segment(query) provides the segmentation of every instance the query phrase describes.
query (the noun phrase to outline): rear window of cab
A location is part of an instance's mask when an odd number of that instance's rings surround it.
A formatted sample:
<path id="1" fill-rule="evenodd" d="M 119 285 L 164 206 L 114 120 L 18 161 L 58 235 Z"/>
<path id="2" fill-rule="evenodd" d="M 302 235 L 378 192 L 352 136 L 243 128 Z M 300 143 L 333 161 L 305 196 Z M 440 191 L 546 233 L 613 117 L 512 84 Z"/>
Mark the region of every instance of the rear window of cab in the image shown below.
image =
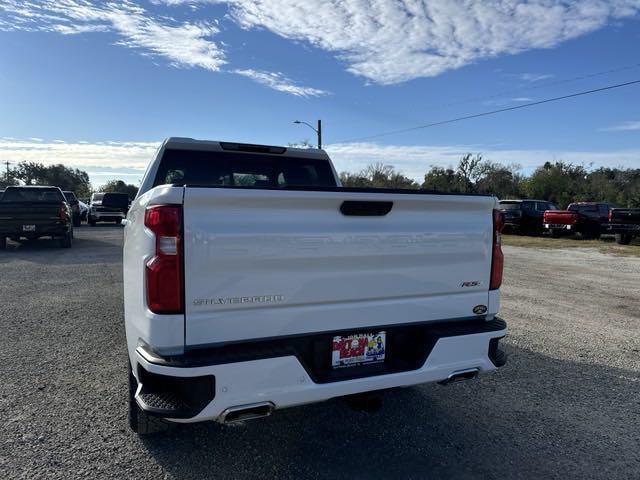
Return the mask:
<path id="1" fill-rule="evenodd" d="M 289 157 L 277 155 L 211 151 L 197 151 L 168 149 L 164 153 L 159 165 L 153 186 L 166 184 L 183 185 L 223 185 L 249 187 L 271 187 L 302 186 L 334 187 L 336 184 L 333 172 L 328 161 L 322 159 Z"/>

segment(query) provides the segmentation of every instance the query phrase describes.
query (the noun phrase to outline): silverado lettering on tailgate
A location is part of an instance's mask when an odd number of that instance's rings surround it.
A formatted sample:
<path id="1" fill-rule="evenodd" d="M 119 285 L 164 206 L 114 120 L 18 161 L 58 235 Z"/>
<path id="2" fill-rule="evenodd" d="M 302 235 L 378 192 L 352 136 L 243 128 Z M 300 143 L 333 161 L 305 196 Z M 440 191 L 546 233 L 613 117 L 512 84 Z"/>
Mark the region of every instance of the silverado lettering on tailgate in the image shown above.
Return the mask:
<path id="1" fill-rule="evenodd" d="M 284 302 L 284 295 L 262 295 L 258 296 L 229 297 L 223 298 L 215 298 L 193 299 L 193 306 L 216 305 L 222 305 L 241 304 L 254 303 L 259 304 L 280 302 Z"/>

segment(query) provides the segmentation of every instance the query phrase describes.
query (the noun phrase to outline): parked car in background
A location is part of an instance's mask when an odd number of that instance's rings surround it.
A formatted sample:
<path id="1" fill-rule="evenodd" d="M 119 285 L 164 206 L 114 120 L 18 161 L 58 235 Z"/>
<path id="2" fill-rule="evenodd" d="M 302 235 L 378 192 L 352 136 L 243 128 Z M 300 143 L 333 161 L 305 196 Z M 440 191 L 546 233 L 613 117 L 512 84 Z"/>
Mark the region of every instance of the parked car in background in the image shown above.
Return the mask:
<path id="1" fill-rule="evenodd" d="M 578 233 L 584 238 L 599 238 L 601 234 L 607 232 L 609 221 L 609 211 L 613 208 L 609 203 L 591 202 L 576 202 L 570 204 L 566 210 L 549 210 L 544 213 L 544 229 L 554 237 L 574 233 Z"/>
<path id="2" fill-rule="evenodd" d="M 630 209 L 632 208 L 612 208 L 609 212 L 609 223 L 607 233 L 615 234 L 616 242 L 620 244 L 627 245 L 635 238 L 640 236 L 640 208 Z"/>
<path id="3" fill-rule="evenodd" d="M 95 226 L 97 222 L 114 222 L 119 225 L 126 216 L 129 205 L 129 199 L 127 194 L 119 193 L 111 193 L 99 192 L 92 194 L 90 202 L 88 216 L 88 222 L 91 226 Z"/>
<path id="4" fill-rule="evenodd" d="M 63 191 L 63 194 L 68 204 L 70 205 L 72 213 L 73 224 L 75 227 L 80 226 L 81 222 L 81 216 L 79 202 L 74 192 L 70 191 Z"/>
<path id="5" fill-rule="evenodd" d="M 54 239 L 59 239 L 61 246 L 67 248 L 71 247 L 73 238 L 73 228 L 72 211 L 62 192 L 58 187 L 46 186 L 11 186 L 6 188 L 0 199 L 0 248 L 5 248 L 7 237 L 15 241 L 19 241 L 23 239 L 34 240 L 43 237 L 50 237 Z"/>
<path id="6" fill-rule="evenodd" d="M 88 215 L 89 209 L 88 205 L 84 202 L 83 201 L 79 201 L 80 215 L 80 220 L 83 221 L 87 221 L 88 219 Z"/>
<path id="7" fill-rule="evenodd" d="M 553 203 L 543 200 L 536 200 L 527 199 L 523 200 L 500 200 L 498 209 L 503 212 L 505 220 L 505 232 L 512 232 L 529 235 L 540 235 L 543 231 L 543 218 L 545 210 L 556 210 L 557 208 Z"/>
<path id="8" fill-rule="evenodd" d="M 182 422 L 216 421 L 230 423 L 269 415 L 274 410 L 351 395 L 378 398 L 385 389 L 431 382 L 448 383 L 470 379 L 503 366 L 507 359 L 497 343 L 506 335 L 506 323 L 497 317 L 504 259 L 500 245 L 503 216 L 493 195 L 438 194 L 417 190 L 343 188 L 325 151 L 172 138 L 166 141 L 147 170 L 125 223 L 123 260 L 124 314 L 130 364 L 129 418 L 131 429 L 143 435 L 168 420 Z"/>

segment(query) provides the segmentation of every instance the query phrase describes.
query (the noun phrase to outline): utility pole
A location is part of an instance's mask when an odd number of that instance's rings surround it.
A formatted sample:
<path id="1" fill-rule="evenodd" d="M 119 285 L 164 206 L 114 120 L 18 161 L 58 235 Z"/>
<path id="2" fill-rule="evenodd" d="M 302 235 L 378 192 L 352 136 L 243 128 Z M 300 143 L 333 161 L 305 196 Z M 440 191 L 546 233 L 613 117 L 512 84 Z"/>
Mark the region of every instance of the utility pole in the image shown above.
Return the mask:
<path id="1" fill-rule="evenodd" d="M 306 125 L 314 131 L 317 135 L 317 148 L 320 149 L 322 148 L 322 126 L 321 121 L 319 118 L 317 121 L 317 128 L 315 128 L 310 124 L 304 121 L 295 120 L 293 123 L 296 124 L 302 124 Z"/>
<path id="2" fill-rule="evenodd" d="M 9 181 L 9 171 L 10 173 L 9 167 L 11 163 L 7 159 L 4 163 L 6 167 L 6 176 L 5 180 L 6 180 L 8 184 Z"/>

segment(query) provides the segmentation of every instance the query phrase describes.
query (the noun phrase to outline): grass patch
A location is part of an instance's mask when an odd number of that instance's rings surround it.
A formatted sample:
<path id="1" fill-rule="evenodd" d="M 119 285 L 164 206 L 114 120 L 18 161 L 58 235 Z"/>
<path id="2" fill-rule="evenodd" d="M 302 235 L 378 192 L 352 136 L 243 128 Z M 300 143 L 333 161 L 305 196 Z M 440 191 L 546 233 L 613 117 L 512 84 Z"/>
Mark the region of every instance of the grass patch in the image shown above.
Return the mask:
<path id="1" fill-rule="evenodd" d="M 583 240 L 578 237 L 571 237 L 553 238 L 545 236 L 540 237 L 536 237 L 502 234 L 503 244 L 509 246 L 527 247 L 531 248 L 550 249 L 590 248 L 595 249 L 602 253 L 623 256 L 633 256 L 640 257 L 640 238 L 635 238 L 630 245 L 620 245 L 616 243 L 613 237 L 606 236 L 599 240 Z"/>

